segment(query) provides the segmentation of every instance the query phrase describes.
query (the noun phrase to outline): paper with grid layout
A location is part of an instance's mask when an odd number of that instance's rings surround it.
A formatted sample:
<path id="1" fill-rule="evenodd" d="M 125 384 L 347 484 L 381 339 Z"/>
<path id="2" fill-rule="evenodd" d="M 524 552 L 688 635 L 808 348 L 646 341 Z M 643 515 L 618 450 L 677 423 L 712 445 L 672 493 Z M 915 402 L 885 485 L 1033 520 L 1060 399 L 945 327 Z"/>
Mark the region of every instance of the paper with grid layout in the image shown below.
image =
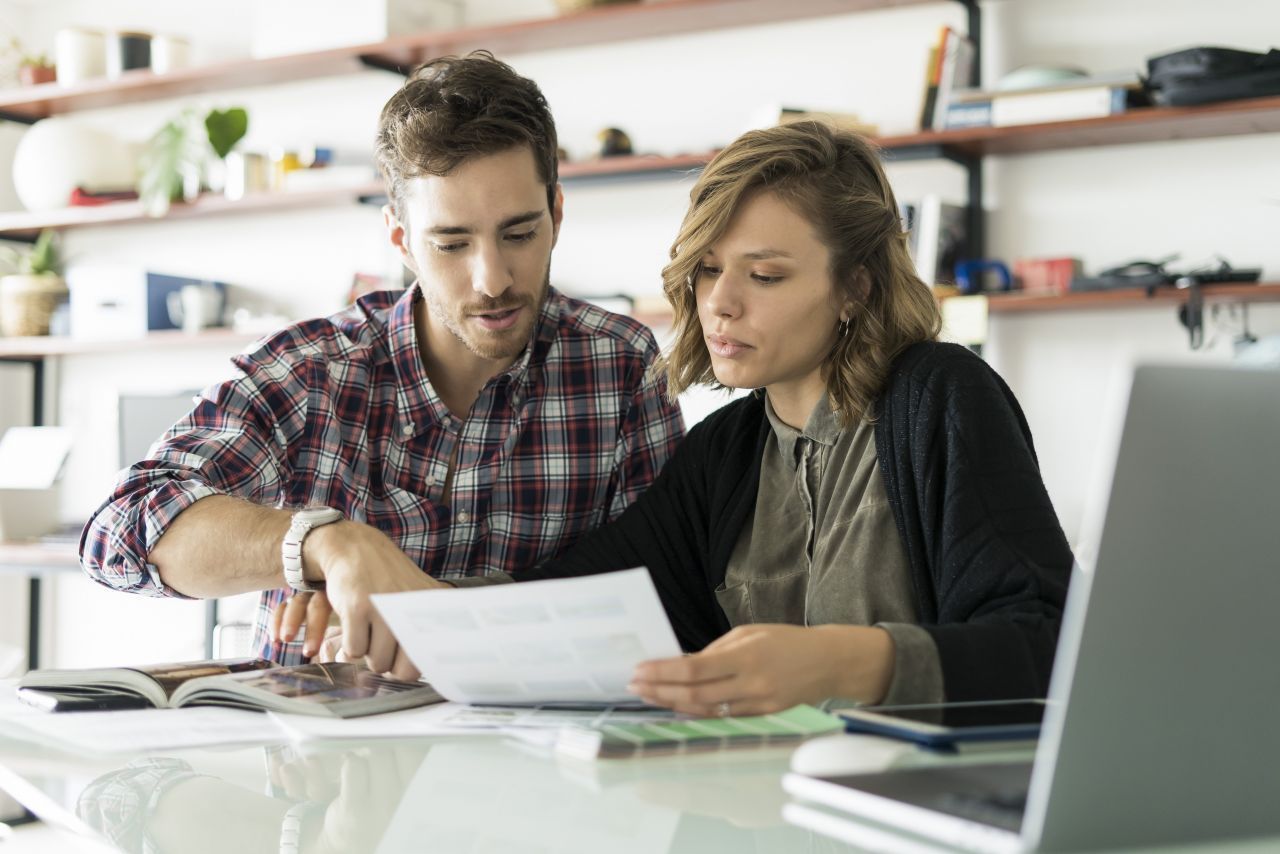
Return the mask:
<path id="1" fill-rule="evenodd" d="M 372 596 L 373 602 L 411 661 L 440 694 L 452 701 L 509 705 L 559 702 L 612 703 L 638 700 L 625 689 L 638 662 L 678 656 L 682 653 L 646 568 L 590 576 L 466 589 L 417 591 Z"/>

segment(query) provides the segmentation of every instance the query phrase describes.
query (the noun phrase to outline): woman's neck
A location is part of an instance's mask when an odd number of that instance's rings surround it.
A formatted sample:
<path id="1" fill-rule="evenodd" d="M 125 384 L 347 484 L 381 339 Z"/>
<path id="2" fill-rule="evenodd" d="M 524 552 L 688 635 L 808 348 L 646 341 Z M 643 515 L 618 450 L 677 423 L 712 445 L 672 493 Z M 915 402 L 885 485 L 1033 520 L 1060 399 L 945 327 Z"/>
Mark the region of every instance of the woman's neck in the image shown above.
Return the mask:
<path id="1" fill-rule="evenodd" d="M 766 387 L 766 394 L 775 413 L 782 422 L 797 430 L 803 430 L 816 406 L 826 392 L 825 383 L 819 374 L 799 381 L 776 383 Z"/>

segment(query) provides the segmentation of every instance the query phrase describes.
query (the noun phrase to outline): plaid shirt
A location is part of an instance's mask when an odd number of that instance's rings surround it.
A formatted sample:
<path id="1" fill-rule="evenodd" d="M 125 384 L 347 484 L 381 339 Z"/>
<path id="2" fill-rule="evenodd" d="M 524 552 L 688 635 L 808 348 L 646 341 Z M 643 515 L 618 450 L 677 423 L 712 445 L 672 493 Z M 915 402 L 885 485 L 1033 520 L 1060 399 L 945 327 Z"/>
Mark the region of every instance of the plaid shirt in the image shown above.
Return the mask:
<path id="1" fill-rule="evenodd" d="M 178 514 L 202 497 L 225 493 L 282 509 L 324 504 L 380 529 L 429 575 L 446 578 L 510 572 L 515 574 L 559 553 L 584 533 L 619 515 L 653 481 L 684 434 L 681 416 L 654 364 L 659 349 L 647 327 L 550 290 L 530 345 L 511 367 L 485 384 L 466 421 L 451 415 L 425 375 L 415 337 L 412 305 L 421 296 L 416 285 L 397 300 L 395 291 L 372 294 L 340 314 L 287 327 L 233 360 L 242 375 L 204 391 L 192 412 L 170 429 L 145 459 L 123 472 L 113 493 L 89 521 L 81 542 L 82 565 L 93 579 L 114 589 L 154 596 L 182 596 L 164 584 L 146 556 Z M 285 663 L 301 662 L 300 644 L 272 645 L 267 629 L 270 612 L 290 591 L 265 590 L 258 609 L 255 645 L 260 655 Z M 443 493 L 450 459 L 458 458 L 448 501 Z"/>

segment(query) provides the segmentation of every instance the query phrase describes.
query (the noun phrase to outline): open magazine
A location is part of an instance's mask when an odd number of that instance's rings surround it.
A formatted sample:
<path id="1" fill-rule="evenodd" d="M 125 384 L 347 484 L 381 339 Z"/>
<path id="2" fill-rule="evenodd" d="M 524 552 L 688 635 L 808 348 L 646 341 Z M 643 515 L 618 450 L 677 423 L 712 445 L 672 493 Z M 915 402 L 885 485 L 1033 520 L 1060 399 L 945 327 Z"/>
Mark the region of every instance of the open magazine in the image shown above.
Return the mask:
<path id="1" fill-rule="evenodd" d="M 375 714 L 440 702 L 444 699 L 424 682 L 405 682 L 378 675 L 359 663 L 323 663 L 283 666 L 261 659 L 230 659 L 124 668 L 43 670 L 29 672 L 19 683 L 19 694 L 22 688 L 140 697 L 156 708 L 174 708 L 188 706 L 219 706 L 346 718 Z"/>

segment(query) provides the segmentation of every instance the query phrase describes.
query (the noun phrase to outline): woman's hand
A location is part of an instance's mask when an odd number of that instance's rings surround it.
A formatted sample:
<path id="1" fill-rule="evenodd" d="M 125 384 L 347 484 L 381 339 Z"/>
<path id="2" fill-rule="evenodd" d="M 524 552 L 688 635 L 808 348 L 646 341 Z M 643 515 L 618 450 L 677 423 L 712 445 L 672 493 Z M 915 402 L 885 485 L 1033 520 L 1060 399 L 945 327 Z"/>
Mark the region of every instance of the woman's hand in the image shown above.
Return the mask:
<path id="1" fill-rule="evenodd" d="M 637 666 L 629 690 L 651 704 L 698 716 L 746 716 L 775 713 L 799 704 L 839 697 L 875 703 L 884 698 L 893 675 L 893 640 L 884 629 L 860 626 L 830 625 L 811 627 L 776 624 L 755 624 L 736 627 L 700 652 L 679 658 L 650 661 Z"/>

